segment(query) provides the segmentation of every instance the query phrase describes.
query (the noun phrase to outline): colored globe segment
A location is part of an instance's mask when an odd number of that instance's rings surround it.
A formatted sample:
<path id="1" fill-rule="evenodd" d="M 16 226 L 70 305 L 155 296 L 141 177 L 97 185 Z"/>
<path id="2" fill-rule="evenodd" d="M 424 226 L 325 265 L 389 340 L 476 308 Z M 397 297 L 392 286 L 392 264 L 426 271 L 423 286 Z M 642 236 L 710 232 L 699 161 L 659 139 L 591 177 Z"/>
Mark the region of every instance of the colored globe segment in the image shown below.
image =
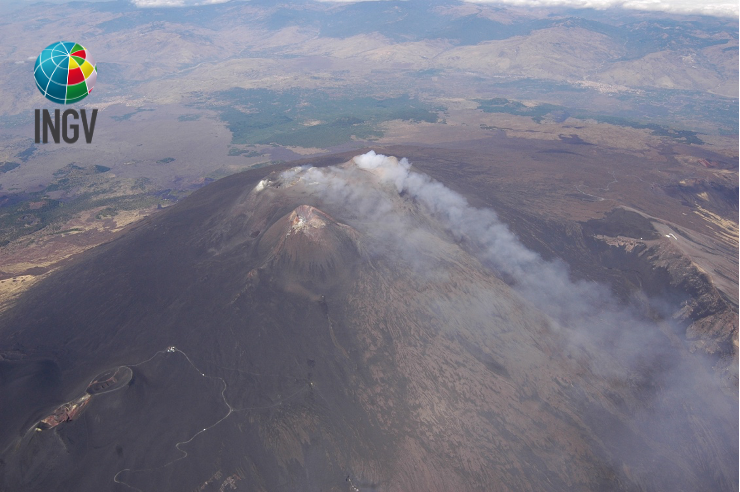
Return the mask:
<path id="1" fill-rule="evenodd" d="M 81 101 L 92 91 L 97 77 L 97 72 L 95 64 L 88 51 L 82 46 L 73 42 L 62 41 L 48 46 L 41 53 L 35 62 L 34 75 L 37 87 L 46 98 L 54 102 L 62 104 L 69 104 Z"/>

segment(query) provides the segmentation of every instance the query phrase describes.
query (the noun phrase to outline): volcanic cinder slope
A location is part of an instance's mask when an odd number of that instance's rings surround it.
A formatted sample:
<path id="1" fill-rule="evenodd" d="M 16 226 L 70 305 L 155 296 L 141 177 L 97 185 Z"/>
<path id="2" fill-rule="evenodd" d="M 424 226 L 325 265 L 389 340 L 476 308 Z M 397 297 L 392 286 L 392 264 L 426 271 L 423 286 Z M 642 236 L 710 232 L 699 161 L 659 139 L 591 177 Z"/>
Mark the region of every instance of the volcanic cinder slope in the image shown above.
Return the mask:
<path id="1" fill-rule="evenodd" d="M 492 211 L 469 207 L 464 198 L 411 168 L 407 161 L 368 153 L 343 164 L 324 158 L 323 166 L 283 167 L 266 177 L 262 169 L 232 176 L 207 187 L 33 287 L 2 320 L 0 339 L 5 355 L 1 362 L 0 488 L 11 490 L 389 490 L 417 491 L 486 490 L 738 490 L 737 399 L 722 392 L 704 361 L 663 336 L 662 323 L 613 298 L 605 286 L 571 280 L 562 264 L 546 261 L 524 247 Z M 95 396 L 80 415 L 47 431 L 28 431 L 61 404 L 79 397 L 94 376 L 122 365 L 130 367 L 134 376 L 125 388 Z"/>

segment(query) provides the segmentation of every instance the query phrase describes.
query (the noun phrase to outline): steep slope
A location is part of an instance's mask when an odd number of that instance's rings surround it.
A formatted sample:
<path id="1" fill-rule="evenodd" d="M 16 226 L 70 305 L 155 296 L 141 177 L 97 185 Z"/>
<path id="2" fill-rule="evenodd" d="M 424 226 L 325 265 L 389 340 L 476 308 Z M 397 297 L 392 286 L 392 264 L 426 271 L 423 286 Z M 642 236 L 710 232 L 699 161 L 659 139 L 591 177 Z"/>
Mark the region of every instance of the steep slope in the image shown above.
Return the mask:
<path id="1" fill-rule="evenodd" d="M 255 171 L 227 178 L 209 186 L 33 288 L 1 322 L 0 344 L 14 360 L 2 360 L 2 401 L 12 394 L 18 403 L 2 407 L 0 485 L 11 490 L 418 490 L 732 490 L 737 488 L 737 403 L 720 392 L 699 360 L 669 342 L 655 322 L 618 304 L 598 285 L 572 283 L 561 267 L 525 249 L 491 211 L 469 208 L 465 199 L 395 159 L 368 153 L 339 166 L 282 168 L 266 177 Z M 80 413 L 49 430 L 33 431 L 37 422 L 119 366 L 129 366 L 133 376 L 126 386 L 92 397 Z"/>

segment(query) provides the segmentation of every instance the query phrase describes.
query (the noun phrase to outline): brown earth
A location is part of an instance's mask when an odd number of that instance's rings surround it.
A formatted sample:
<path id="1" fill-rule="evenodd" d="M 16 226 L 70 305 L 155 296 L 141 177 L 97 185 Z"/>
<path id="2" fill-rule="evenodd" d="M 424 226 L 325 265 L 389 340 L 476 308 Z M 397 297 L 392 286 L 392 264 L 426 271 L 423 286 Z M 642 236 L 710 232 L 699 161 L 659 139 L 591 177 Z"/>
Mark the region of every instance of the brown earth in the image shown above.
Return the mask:
<path id="1" fill-rule="evenodd" d="M 218 476 L 238 476 L 238 485 L 256 490 L 347 489 L 348 483 L 369 490 L 607 490 L 737 489 L 736 396 L 721 393 L 700 354 L 690 354 L 679 337 L 665 331 L 660 305 L 646 299 L 643 308 L 655 310 L 654 319 L 634 318 L 646 332 L 611 334 L 603 339 L 569 332 L 481 264 L 462 241 L 453 240 L 414 200 L 378 184 L 373 173 L 349 174 L 357 190 L 376 190 L 409 225 L 400 241 L 385 243 L 384 222 L 372 222 L 313 191 L 312 180 L 281 180 L 258 169 L 216 182 L 82 257 L 33 287 L 8 314 L 0 335 L 26 358 L 13 367 L 39 359 L 59 369 L 59 381 L 48 394 L 73 394 L 94 375 L 115 364 L 131 364 L 134 384 L 100 398 L 109 403 L 88 409 L 88 428 L 76 420 L 58 429 L 61 441 L 38 440 L 5 457 L 0 479 L 35 491 L 62 480 L 81 490 L 96 490 L 113 479 L 121 488 L 196 487 Z M 574 144 L 529 142 L 514 153 L 512 140 L 466 143 L 467 153 L 451 148 L 405 147 L 384 150 L 410 157 L 415 167 L 460 191 L 476 206 L 494 206 L 523 242 L 549 258 L 560 256 L 571 264 L 572 276 L 604 281 L 627 302 L 633 294 L 654 295 L 649 285 L 685 295 L 687 317 L 717 314 L 702 310 L 721 297 L 670 241 L 680 245 L 680 230 L 701 227 L 700 218 L 684 215 L 669 195 L 620 195 L 605 177 L 595 161 L 562 152 Z M 21 398 L 15 412 L 2 418 L 21 433 L 24 419 L 50 404 Z M 639 164 L 613 153 L 600 157 L 615 171 L 635 171 Z M 641 214 L 609 203 L 620 197 L 629 206 L 664 204 Z M 339 164 L 355 153 L 311 159 L 313 166 Z M 615 346 L 612 337 L 636 336 L 637 346 Z M 658 229 L 670 221 L 678 239 L 666 238 Z M 590 186 L 562 197 L 564 183 Z M 36 476 L 40 458 L 54 464 Z M 346 276 L 322 276 L 336 266 Z M 573 165 L 552 166 L 566 155 Z M 2 435 L 3 444 L 14 442 L 12 432 Z M 733 307 L 715 305 L 729 317 Z M 604 200 L 580 198 L 605 194 Z M 34 308 L 44 299 L 44 313 Z M 9 378 L 9 390 L 19 391 Z"/>

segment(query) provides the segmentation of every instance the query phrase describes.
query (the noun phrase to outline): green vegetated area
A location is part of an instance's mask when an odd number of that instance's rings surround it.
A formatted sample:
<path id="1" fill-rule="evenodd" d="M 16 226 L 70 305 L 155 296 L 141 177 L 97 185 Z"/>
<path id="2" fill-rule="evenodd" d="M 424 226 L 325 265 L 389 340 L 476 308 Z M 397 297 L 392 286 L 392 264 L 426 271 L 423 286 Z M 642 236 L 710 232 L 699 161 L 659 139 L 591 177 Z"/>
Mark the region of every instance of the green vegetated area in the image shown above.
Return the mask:
<path id="1" fill-rule="evenodd" d="M 606 123 L 618 126 L 622 126 L 640 129 L 647 129 L 651 130 L 653 135 L 670 137 L 687 144 L 703 144 L 704 142 L 697 136 L 697 132 L 686 130 L 679 130 L 652 123 L 642 123 L 633 121 L 625 118 L 600 115 L 590 116 L 591 117 L 583 116 L 579 117 L 582 119 L 593 119 L 601 123 Z"/>
<path id="2" fill-rule="evenodd" d="M 258 157 L 263 155 L 263 153 L 249 148 L 245 149 L 241 149 L 237 147 L 230 147 L 228 153 L 229 156 L 243 156 L 247 158 Z"/>
<path id="3" fill-rule="evenodd" d="M 527 106 L 518 101 L 514 101 L 503 98 L 493 98 L 495 99 L 483 100 L 479 99 L 475 101 L 479 104 L 478 108 L 487 113 L 503 113 L 524 116 L 529 116 L 539 124 L 547 114 L 566 109 L 560 106 L 549 104 L 542 104 L 534 106 Z"/>
<path id="4" fill-rule="evenodd" d="M 154 111 L 154 109 L 141 108 L 137 108 L 132 112 L 128 113 L 118 116 L 111 116 L 111 120 L 112 119 L 119 122 L 128 120 L 133 116 L 141 112 Z"/>
<path id="5" fill-rule="evenodd" d="M 120 211 L 147 208 L 167 201 L 167 199 L 151 193 L 148 178 L 139 178 L 131 182 L 114 182 L 101 176 L 111 169 L 105 166 L 97 165 L 83 168 L 74 164 L 70 164 L 54 173 L 56 179 L 42 191 L 29 193 L 0 196 L 0 246 L 4 246 L 16 239 L 48 227 L 50 235 L 76 232 L 80 229 L 62 229 L 64 223 L 84 211 L 96 208 L 103 207 L 96 217 L 100 219 L 114 216 Z M 67 199 L 53 199 L 48 194 L 60 190 L 75 195 Z"/>
<path id="6" fill-rule="evenodd" d="M 348 142 L 354 137 L 362 139 L 374 139 L 383 135 L 378 126 L 382 122 L 395 120 L 437 122 L 437 112 L 443 109 L 406 95 L 390 98 L 354 97 L 327 93 L 320 91 L 306 91 L 292 90 L 280 92 L 263 89 L 247 89 L 235 88 L 215 94 L 215 101 L 209 101 L 209 106 L 217 109 L 233 135 L 232 144 L 274 144 L 307 147 L 328 147 Z"/>
<path id="7" fill-rule="evenodd" d="M 669 137 L 683 143 L 700 145 L 704 143 L 698 136 L 698 132 L 687 130 L 679 130 L 655 123 L 644 123 L 621 117 L 595 114 L 579 110 L 570 110 L 564 107 L 545 103 L 531 106 L 524 105 L 523 103 L 502 98 L 496 98 L 487 100 L 477 99 L 478 109 L 490 113 L 503 113 L 530 117 L 539 124 L 546 116 L 556 121 L 563 121 L 569 117 L 585 120 L 590 119 L 602 123 L 607 123 L 612 125 L 651 130 L 653 135 Z"/>
<path id="8" fill-rule="evenodd" d="M 569 115 L 583 115 L 594 118 L 607 114 L 613 117 L 620 117 L 636 123 L 656 123 L 660 126 L 670 128 L 680 128 L 695 131 L 700 135 L 704 132 L 728 135 L 738 135 L 738 98 L 729 98 L 700 91 L 670 89 L 641 88 L 640 92 L 626 92 L 613 95 L 614 99 L 620 101 L 618 107 L 611 107 L 607 113 L 600 109 L 601 105 L 593 90 L 583 87 L 539 79 L 520 79 L 511 81 L 500 81 L 495 86 L 502 91 L 500 97 L 512 101 L 551 99 L 559 101 L 557 105 Z M 491 109 L 500 111 L 499 104 L 493 104 Z M 547 118 L 556 120 L 551 113 Z"/>
<path id="9" fill-rule="evenodd" d="M 5 173 L 19 167 L 21 163 L 13 162 L 2 162 L 4 163 L 0 163 L 0 173 Z"/>

